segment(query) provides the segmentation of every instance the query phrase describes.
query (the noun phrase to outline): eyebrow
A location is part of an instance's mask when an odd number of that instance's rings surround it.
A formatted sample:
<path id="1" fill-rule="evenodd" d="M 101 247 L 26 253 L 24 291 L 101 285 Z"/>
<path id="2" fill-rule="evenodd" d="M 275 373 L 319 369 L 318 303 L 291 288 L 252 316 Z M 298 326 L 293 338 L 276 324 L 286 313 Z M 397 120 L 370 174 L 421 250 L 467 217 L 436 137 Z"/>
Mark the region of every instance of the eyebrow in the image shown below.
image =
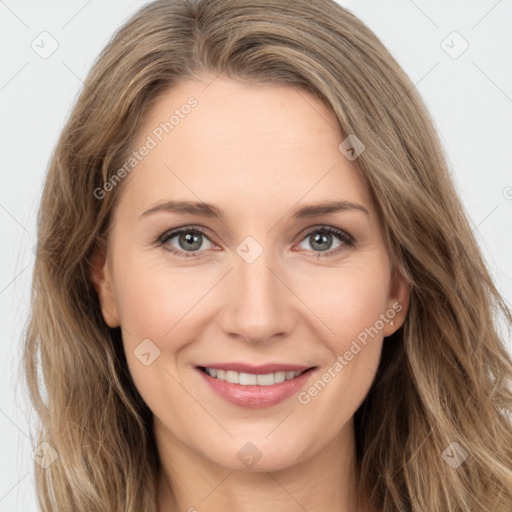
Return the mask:
<path id="1" fill-rule="evenodd" d="M 144 217 L 157 212 L 184 213 L 211 218 L 216 218 L 224 221 L 225 217 L 221 210 L 213 204 L 204 202 L 182 201 L 167 201 L 156 205 L 141 214 L 140 218 Z M 293 210 L 291 216 L 295 219 L 311 218 L 344 211 L 359 211 L 369 216 L 369 211 L 362 205 L 348 201 L 343 200 L 341 201 L 328 201 L 304 206 L 298 209 Z"/>

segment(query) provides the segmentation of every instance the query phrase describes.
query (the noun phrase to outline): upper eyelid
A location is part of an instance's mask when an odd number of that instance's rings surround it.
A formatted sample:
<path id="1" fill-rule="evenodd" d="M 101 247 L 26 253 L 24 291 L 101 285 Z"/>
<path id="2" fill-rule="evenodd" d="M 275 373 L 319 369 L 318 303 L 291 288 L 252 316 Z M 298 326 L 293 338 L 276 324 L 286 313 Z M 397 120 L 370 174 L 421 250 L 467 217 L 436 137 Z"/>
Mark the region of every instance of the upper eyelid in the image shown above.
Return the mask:
<path id="1" fill-rule="evenodd" d="M 179 227 L 167 230 L 160 235 L 157 239 L 159 240 L 164 239 L 169 239 L 173 238 L 179 234 L 183 232 L 190 232 L 194 231 L 198 232 L 206 237 L 213 243 L 212 237 L 208 233 L 208 229 L 203 227 L 192 225 L 188 225 Z"/>

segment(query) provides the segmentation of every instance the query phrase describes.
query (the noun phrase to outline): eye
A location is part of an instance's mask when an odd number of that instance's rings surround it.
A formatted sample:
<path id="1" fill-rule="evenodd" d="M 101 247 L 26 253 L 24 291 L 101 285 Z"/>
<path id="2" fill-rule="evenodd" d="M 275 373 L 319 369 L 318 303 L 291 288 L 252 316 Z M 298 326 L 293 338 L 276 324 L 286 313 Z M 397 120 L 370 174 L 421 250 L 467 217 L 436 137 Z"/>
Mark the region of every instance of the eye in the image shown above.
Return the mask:
<path id="1" fill-rule="evenodd" d="M 168 231 L 159 236 L 156 241 L 161 246 L 166 250 L 183 257 L 198 257 L 202 251 L 201 249 L 210 249 L 214 246 L 209 238 L 201 229 L 188 227 L 184 227 Z M 316 252 L 318 257 L 324 257 L 333 256 L 345 249 L 355 245 L 355 241 L 353 237 L 344 231 L 330 226 L 319 226 L 309 231 L 302 240 L 301 243 L 310 242 L 313 252 Z M 338 239 L 339 243 L 337 247 L 332 250 L 333 237 Z"/>
<path id="2" fill-rule="evenodd" d="M 211 248 L 212 244 L 207 235 L 197 228 L 182 228 L 166 232 L 158 238 L 157 242 L 167 250 L 181 256 L 192 257 L 197 256 L 194 252 L 198 252 L 201 248 L 205 249 L 204 242 L 208 241 L 206 249 Z M 172 239 L 176 239 L 174 243 L 168 243 L 174 240 Z M 210 247 L 207 246 L 209 242 Z"/>
<path id="3" fill-rule="evenodd" d="M 309 242 L 314 252 L 318 252 L 317 256 L 320 257 L 332 256 L 337 254 L 341 251 L 348 247 L 352 247 L 356 244 L 354 238 L 346 232 L 330 226 L 320 226 L 308 232 L 300 243 Z M 337 238 L 340 242 L 336 248 L 332 250 L 333 237 Z"/>

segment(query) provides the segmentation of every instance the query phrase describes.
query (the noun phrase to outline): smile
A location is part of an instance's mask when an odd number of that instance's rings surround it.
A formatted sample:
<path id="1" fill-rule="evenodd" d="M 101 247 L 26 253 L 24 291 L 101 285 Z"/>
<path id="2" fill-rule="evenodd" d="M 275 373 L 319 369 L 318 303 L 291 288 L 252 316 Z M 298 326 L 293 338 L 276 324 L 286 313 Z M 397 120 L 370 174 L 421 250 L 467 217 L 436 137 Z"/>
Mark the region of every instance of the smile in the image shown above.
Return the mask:
<path id="1" fill-rule="evenodd" d="M 253 372 L 253 373 L 217 368 L 210 366 L 197 366 L 196 370 L 206 384 L 208 389 L 221 398 L 233 404 L 247 408 L 258 409 L 271 407 L 300 392 L 315 371 L 318 367 L 297 367 L 293 370 L 289 368 L 285 371 L 281 369 L 270 373 L 267 369 L 242 368 Z"/>
<path id="2" fill-rule="evenodd" d="M 259 374 L 254 374 L 234 371 L 230 370 L 230 371 L 212 368 L 200 368 L 206 373 L 212 377 L 229 383 L 243 385 L 245 386 L 250 385 L 269 386 L 291 380 L 299 376 L 307 370 L 299 371 L 291 371 L 287 372 L 281 371 L 273 373 Z"/>

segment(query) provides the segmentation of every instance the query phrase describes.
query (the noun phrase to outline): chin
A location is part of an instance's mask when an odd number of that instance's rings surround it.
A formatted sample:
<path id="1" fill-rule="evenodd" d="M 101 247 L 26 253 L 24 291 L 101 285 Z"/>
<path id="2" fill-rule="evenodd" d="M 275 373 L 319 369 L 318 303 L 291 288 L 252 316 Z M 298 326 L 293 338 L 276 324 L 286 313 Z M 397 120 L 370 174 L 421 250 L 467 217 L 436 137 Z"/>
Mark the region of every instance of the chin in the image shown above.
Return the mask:
<path id="1" fill-rule="evenodd" d="M 303 448 L 305 444 L 297 436 L 277 436 L 272 440 L 273 433 L 266 439 L 267 433 L 263 434 L 256 436 L 237 437 L 226 443 L 220 444 L 213 453 L 203 452 L 205 456 L 220 466 L 233 471 L 261 472 L 278 471 L 300 463 L 308 458 Z M 287 438 L 287 445 L 282 442 L 283 437 Z"/>

